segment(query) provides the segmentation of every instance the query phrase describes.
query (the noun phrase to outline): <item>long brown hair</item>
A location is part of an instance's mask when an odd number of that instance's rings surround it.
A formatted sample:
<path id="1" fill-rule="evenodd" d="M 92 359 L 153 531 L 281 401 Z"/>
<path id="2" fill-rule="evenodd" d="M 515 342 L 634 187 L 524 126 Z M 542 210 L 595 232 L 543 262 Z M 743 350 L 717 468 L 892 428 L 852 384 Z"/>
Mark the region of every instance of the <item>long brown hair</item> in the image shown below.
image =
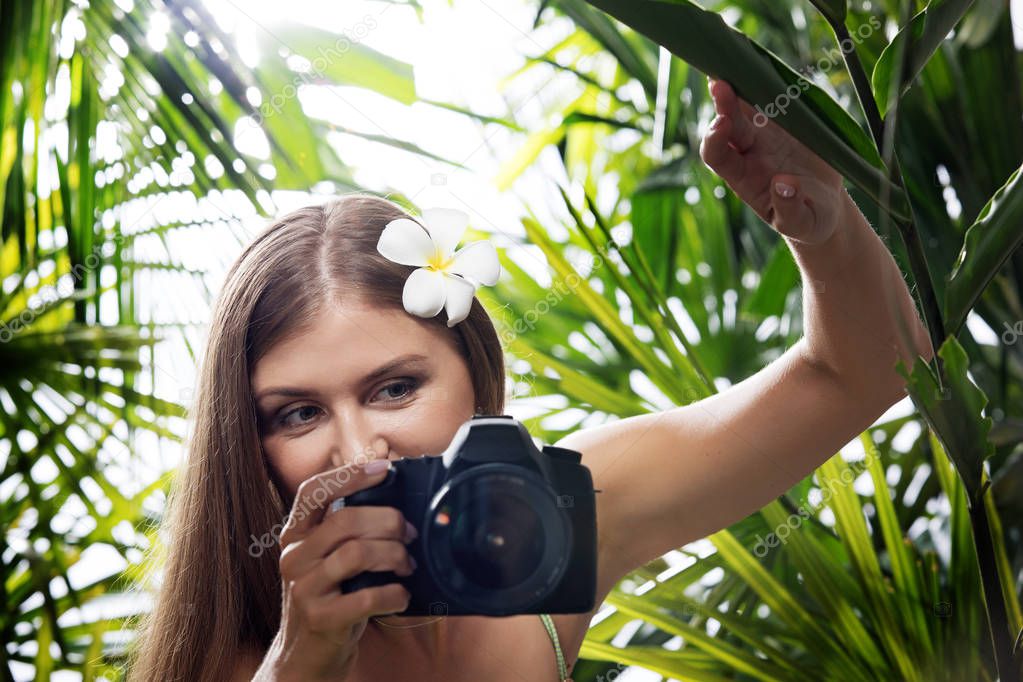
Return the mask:
<path id="1" fill-rule="evenodd" d="M 375 246 L 386 223 L 401 217 L 416 219 L 390 200 L 359 192 L 346 195 L 322 205 L 301 208 L 276 220 L 249 245 L 230 269 L 215 305 L 199 374 L 185 459 L 177 472 L 161 530 L 166 542 L 150 561 L 163 571 L 154 607 L 147 617 L 129 661 L 129 680 L 222 680 L 228 678 L 240 649 L 267 650 L 277 631 L 282 617 L 278 542 L 256 554 L 251 543 L 282 523 L 288 511 L 262 452 L 249 380 L 254 363 L 275 343 L 303 328 L 327 304 L 353 297 L 381 306 L 400 308 L 403 283 L 414 268 L 394 263 L 378 253 Z M 448 329 L 444 314 L 425 321 L 452 335 L 470 371 L 478 412 L 502 414 L 505 400 L 504 360 L 501 343 L 491 320 L 479 301 L 474 298 L 468 318 Z"/>

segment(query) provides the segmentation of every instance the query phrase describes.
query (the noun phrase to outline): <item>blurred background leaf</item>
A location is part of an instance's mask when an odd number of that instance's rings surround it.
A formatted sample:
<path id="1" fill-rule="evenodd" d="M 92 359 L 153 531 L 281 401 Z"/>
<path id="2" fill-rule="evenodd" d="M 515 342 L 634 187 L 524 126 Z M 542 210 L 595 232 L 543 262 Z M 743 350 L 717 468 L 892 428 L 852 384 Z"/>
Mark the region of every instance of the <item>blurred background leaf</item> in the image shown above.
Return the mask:
<path id="1" fill-rule="evenodd" d="M 189 315 L 165 322 L 154 318 L 154 302 L 171 290 L 185 306 L 188 292 L 207 305 L 212 295 L 203 269 L 185 265 L 177 234 L 221 232 L 244 211 L 230 193 L 241 193 L 242 205 L 267 217 L 275 211 L 270 190 L 303 189 L 327 182 L 332 192 L 359 188 L 351 168 L 323 138 L 334 126 L 303 114 L 298 89 L 308 83 L 351 86 L 408 104 L 418 100 L 411 66 L 340 35 L 294 26 L 283 26 L 257 67 L 243 63 L 234 42 L 198 0 L 139 0 L 129 12 L 120 4 L 48 0 L 0 4 L 0 283 L 0 506 L 3 519 L 0 558 L 3 603 L 0 675 L 8 680 L 35 669 L 36 679 L 74 670 L 86 679 L 117 678 L 131 634 L 126 620 L 147 605 L 126 596 L 140 578 L 142 553 L 152 544 L 169 477 L 161 452 L 182 438 L 188 395 L 158 396 L 156 348 L 160 342 L 188 343 Z M 369 141 L 431 157 L 412 143 L 375 133 Z M 265 159 L 242 151 L 255 140 L 269 148 Z"/>
<path id="2" fill-rule="evenodd" d="M 572 20 L 575 28 L 517 72 L 556 70 L 576 78 L 545 116 L 561 124 L 525 135 L 521 146 L 536 160 L 552 145 L 567 179 L 561 225 L 525 226 L 551 266 L 551 314 L 536 316 L 537 284 L 512 266 L 491 300 L 505 308 L 504 337 L 511 340 L 521 389 L 537 399 L 531 429 L 555 439 L 579 427 L 685 403 L 740 381 L 767 364 L 801 335 L 800 278 L 787 247 L 704 166 L 697 153 L 702 130 L 714 116 L 703 71 L 742 83 L 747 59 L 732 67 L 694 29 L 670 20 L 671 15 L 706 15 L 686 2 L 596 3 L 630 24 L 610 22 L 580 1 L 540 3 L 536 25 Z M 976 487 L 965 488 L 939 442 L 908 399 L 786 495 L 739 524 L 645 567 L 615 589 L 587 635 L 576 680 L 605 679 L 629 666 L 641 666 L 665 679 L 995 680 L 996 674 L 968 502 Z M 981 3 L 957 10 L 967 34 L 915 47 L 918 77 L 901 102 L 895 146 L 930 268 L 958 346 L 955 395 L 968 396 L 974 418 L 993 425 L 958 438 L 979 457 L 969 463 L 971 477 L 987 467 L 1000 487 L 984 497 L 1001 588 L 1012 636 L 1023 626 L 1020 610 L 1020 428 L 1023 313 L 1018 294 L 1023 287 L 1014 175 L 1023 157 L 1020 121 L 1021 59 L 1005 3 Z M 808 2 L 707 2 L 703 7 L 772 52 L 779 63 L 813 81 L 872 144 L 834 33 Z M 884 32 L 868 28 L 900 21 L 898 3 L 815 4 L 826 17 L 843 19 L 868 74 L 889 44 Z M 873 225 L 883 227 L 877 204 L 854 182 L 850 191 Z M 882 233 L 900 266 L 909 277 L 904 246 Z M 500 178 L 510 188 L 525 164 L 517 158 Z M 814 110 L 823 125 L 838 126 L 828 109 Z M 614 402 L 589 385 L 609 387 Z M 564 260 L 584 264 L 573 274 Z"/>

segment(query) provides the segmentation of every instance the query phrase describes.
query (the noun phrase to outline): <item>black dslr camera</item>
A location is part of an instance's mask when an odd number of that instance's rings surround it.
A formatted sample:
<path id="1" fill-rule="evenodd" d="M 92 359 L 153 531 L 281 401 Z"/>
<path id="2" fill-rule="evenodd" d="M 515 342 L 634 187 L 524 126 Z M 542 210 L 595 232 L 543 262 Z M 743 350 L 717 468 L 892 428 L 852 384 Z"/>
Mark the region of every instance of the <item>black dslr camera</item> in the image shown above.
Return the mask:
<path id="1" fill-rule="evenodd" d="M 397 459 L 382 483 L 335 501 L 335 507 L 365 505 L 398 507 L 420 534 L 406 547 L 418 566 L 411 576 L 401 578 L 390 571 L 364 572 L 340 583 L 343 592 L 400 581 L 412 595 L 407 609 L 395 615 L 504 615 L 538 613 L 586 613 L 595 607 L 596 555 L 595 493 L 589 469 L 581 464 L 580 452 L 547 445 L 538 451 L 524 425 L 507 415 L 477 415 L 462 425 L 443 455 Z"/>

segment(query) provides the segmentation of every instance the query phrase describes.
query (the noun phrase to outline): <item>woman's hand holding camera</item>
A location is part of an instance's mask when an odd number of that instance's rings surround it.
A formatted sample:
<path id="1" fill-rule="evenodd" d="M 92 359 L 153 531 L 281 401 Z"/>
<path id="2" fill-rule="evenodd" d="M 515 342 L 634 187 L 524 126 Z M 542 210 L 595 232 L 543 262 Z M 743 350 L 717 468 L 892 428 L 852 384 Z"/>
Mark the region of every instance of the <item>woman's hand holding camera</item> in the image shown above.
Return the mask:
<path id="1" fill-rule="evenodd" d="M 339 583 L 364 571 L 393 571 L 400 576 L 409 576 L 415 567 L 404 545 L 415 539 L 415 529 L 396 508 L 377 506 L 345 507 L 327 514 L 331 501 L 378 484 L 385 478 L 388 461 L 375 459 L 363 467 L 349 465 L 308 478 L 298 489 L 287 524 L 281 536 L 280 572 L 282 577 L 283 597 L 281 625 L 254 679 L 259 680 L 344 680 L 356 659 L 357 645 L 371 616 L 404 611 L 411 596 L 402 584 L 392 583 L 342 594 Z"/>

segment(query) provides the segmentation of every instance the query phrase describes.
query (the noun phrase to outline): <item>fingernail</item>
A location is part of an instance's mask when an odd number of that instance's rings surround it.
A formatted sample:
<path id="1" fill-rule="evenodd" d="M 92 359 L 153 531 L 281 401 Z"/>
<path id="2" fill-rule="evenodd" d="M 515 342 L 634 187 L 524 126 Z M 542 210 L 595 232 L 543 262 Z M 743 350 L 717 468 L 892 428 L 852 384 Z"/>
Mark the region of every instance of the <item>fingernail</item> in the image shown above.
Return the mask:
<path id="1" fill-rule="evenodd" d="M 417 567 L 417 563 L 414 557 L 410 556 L 409 557 L 410 562 L 413 572 Z"/>
<path id="2" fill-rule="evenodd" d="M 405 532 L 404 537 L 404 543 L 410 543 L 418 537 L 418 532 L 414 526 L 410 522 L 406 520 Z"/>
<path id="3" fill-rule="evenodd" d="M 374 459 L 367 463 L 364 468 L 365 473 L 369 475 L 375 475 L 387 470 L 390 468 L 390 460 L 384 459 Z"/>
<path id="4" fill-rule="evenodd" d="M 784 198 L 791 198 L 795 193 L 795 188 L 791 185 L 780 181 L 775 183 L 774 187 L 777 194 Z"/>

